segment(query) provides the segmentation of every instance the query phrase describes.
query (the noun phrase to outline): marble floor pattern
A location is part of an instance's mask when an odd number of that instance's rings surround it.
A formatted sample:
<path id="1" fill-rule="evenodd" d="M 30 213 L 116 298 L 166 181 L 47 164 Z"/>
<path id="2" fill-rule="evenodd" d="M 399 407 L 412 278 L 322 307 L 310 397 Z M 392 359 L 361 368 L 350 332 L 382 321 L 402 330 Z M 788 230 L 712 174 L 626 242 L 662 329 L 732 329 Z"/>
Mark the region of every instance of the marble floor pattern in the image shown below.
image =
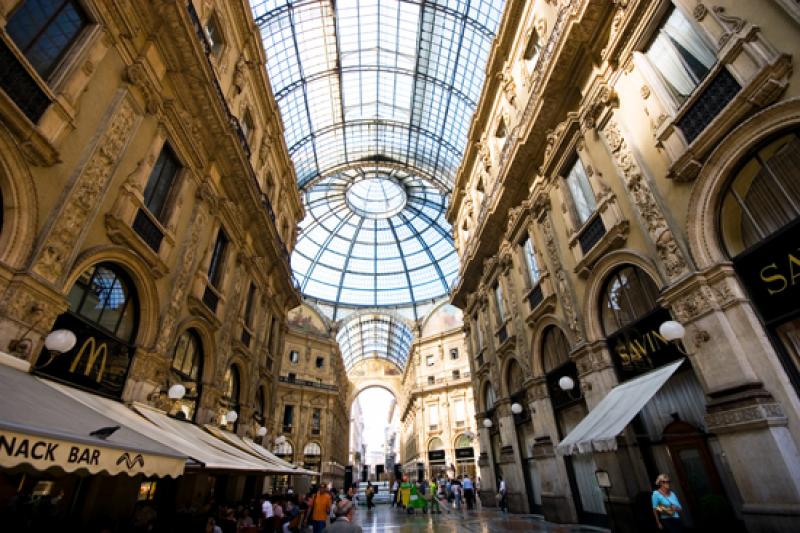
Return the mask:
<path id="1" fill-rule="evenodd" d="M 385 505 L 378 505 L 375 509 L 367 511 L 365 507 L 359 506 L 353 521 L 362 527 L 365 533 L 374 533 L 386 531 L 397 533 L 435 532 L 440 533 L 494 533 L 517 532 L 548 532 L 559 533 L 582 532 L 607 532 L 608 530 L 586 526 L 557 524 L 544 521 L 540 515 L 503 514 L 494 509 L 475 511 L 454 511 L 435 515 L 423 514 L 419 511 L 413 516 Z"/>

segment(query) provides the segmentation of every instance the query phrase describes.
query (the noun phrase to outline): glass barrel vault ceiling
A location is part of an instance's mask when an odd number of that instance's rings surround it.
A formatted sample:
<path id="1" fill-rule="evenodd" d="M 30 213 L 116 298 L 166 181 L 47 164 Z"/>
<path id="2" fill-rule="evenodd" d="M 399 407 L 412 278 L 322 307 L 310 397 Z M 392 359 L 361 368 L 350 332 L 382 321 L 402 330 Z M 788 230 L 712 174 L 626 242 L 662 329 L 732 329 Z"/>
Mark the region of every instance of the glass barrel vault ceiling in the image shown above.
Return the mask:
<path id="1" fill-rule="evenodd" d="M 303 293 L 338 320 L 345 309 L 382 306 L 410 307 L 416 319 L 418 305 L 446 295 L 455 281 L 458 268 L 450 227 L 444 216 L 454 177 L 464 152 L 469 126 L 482 88 L 485 66 L 505 2 L 500 0 L 251 0 L 255 21 L 260 28 L 267 59 L 267 69 L 285 127 L 285 136 L 307 210 L 291 263 Z"/>
<path id="2" fill-rule="evenodd" d="M 349 372 L 358 363 L 363 360 L 374 357 L 385 359 L 397 366 L 402 373 L 407 362 L 413 337 L 411 329 L 401 320 L 388 314 L 366 313 L 352 316 L 343 326 L 337 335 L 337 341 L 340 347 L 346 371 Z"/>

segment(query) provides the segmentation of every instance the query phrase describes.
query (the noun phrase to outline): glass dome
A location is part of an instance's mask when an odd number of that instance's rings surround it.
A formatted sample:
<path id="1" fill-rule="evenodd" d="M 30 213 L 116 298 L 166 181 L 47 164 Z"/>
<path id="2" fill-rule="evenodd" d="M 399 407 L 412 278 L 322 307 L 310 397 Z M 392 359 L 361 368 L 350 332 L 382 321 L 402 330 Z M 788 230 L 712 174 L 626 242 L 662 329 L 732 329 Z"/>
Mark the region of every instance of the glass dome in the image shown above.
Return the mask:
<path id="1" fill-rule="evenodd" d="M 316 183 L 304 196 L 306 214 L 292 258 L 292 268 L 304 294 L 312 299 L 347 307 L 402 306 L 435 299 L 448 293 L 456 278 L 459 264 L 452 240 L 450 227 L 445 218 L 447 204 L 444 195 L 423 178 L 398 167 L 379 165 L 366 168 L 362 165 L 335 174 Z"/>

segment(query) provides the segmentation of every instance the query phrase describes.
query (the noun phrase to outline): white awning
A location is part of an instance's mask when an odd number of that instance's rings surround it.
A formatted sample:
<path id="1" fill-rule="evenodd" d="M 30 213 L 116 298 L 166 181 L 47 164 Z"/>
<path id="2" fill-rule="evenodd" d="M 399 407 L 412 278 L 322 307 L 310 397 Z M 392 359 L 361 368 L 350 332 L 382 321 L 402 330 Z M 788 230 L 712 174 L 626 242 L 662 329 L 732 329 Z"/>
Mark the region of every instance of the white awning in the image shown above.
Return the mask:
<path id="1" fill-rule="evenodd" d="M 261 446 L 250 440 L 242 438 L 240 436 L 212 425 L 205 425 L 205 429 L 215 436 L 245 452 L 255 456 L 260 459 L 272 465 L 275 469 L 274 473 L 295 475 L 293 474 L 316 474 L 316 473 L 302 469 L 275 456 Z"/>
<path id="2" fill-rule="evenodd" d="M 71 388 L 63 386 L 52 386 L 51 382 L 31 375 L 15 362 L 8 360 L 11 356 L 0 353 L 0 390 L 4 398 L 0 402 L 0 468 L 27 467 L 42 471 L 54 469 L 70 473 L 76 472 L 117 474 L 178 477 L 183 473 L 187 455 L 162 443 L 150 433 L 139 430 L 125 418 L 90 408 L 62 390 Z"/>
<path id="3" fill-rule="evenodd" d="M 614 387 L 608 394 L 556 447 L 556 452 L 560 455 L 612 451 L 617 449 L 616 438 L 675 372 L 684 360 L 682 359 Z"/>
<path id="4" fill-rule="evenodd" d="M 201 427 L 189 422 L 178 420 L 148 406 L 140 404 L 134 404 L 134 409 L 150 421 L 174 436 L 181 439 L 183 443 L 179 449 L 185 450 L 187 454 L 205 464 L 205 468 L 214 469 L 235 470 L 265 473 L 283 473 L 283 468 L 259 459 L 252 454 L 244 451 L 207 432 Z"/>

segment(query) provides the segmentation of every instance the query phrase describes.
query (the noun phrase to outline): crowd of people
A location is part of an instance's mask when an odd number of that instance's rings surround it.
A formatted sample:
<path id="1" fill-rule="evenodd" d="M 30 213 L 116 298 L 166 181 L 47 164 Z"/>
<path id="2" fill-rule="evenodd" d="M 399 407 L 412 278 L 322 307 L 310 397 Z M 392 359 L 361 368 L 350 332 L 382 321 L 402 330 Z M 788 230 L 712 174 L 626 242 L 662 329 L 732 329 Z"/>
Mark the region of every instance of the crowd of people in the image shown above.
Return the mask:
<path id="1" fill-rule="evenodd" d="M 419 509 L 424 513 L 429 512 L 433 513 L 450 512 L 450 508 L 459 511 L 463 509 L 472 510 L 476 508 L 478 500 L 476 496 L 480 488 L 480 477 L 475 482 L 467 475 L 460 475 L 454 478 L 441 477 L 437 479 L 426 480 L 424 479 L 414 483 L 404 476 L 402 482 L 395 480 L 392 486 L 392 506 L 404 510 L 410 514 Z"/>

